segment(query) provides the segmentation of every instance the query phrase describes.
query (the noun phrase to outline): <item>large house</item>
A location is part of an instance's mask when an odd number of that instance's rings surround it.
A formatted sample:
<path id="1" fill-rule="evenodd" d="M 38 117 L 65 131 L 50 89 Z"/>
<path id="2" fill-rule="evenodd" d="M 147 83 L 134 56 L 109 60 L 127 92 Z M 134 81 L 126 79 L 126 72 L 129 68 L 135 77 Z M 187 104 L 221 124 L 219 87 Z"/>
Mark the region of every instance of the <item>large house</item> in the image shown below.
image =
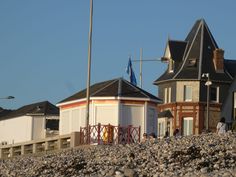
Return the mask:
<path id="1" fill-rule="evenodd" d="M 131 125 L 135 127 L 141 126 L 141 133 L 147 132 L 148 133 L 157 133 L 157 105 L 161 100 L 155 96 L 145 91 L 140 88 L 135 86 L 126 80 L 122 78 L 117 79 L 109 80 L 92 85 L 90 89 L 90 102 L 89 125 L 96 125 L 100 123 L 104 125 L 110 124 L 114 126 L 119 126 L 117 125 L 126 126 Z M 60 135 L 67 134 L 72 133 L 70 132 L 80 131 L 80 127 L 86 127 L 86 89 L 85 89 L 61 101 L 57 105 L 60 109 L 60 124 L 59 129 Z"/>
<path id="2" fill-rule="evenodd" d="M 183 135 L 197 134 L 201 133 L 204 129 L 214 131 L 221 115 L 222 104 L 228 94 L 229 88 L 235 76 L 236 61 L 232 60 L 226 60 L 224 57 L 224 50 L 220 49 L 217 44 L 204 19 L 200 19 L 195 23 L 185 40 L 181 41 L 168 39 L 163 58 L 168 61 L 168 65 L 167 70 L 153 83 L 158 86 L 158 94 L 160 98 L 164 100 L 163 104 L 159 104 L 158 108 L 160 112 L 158 120 L 158 130 L 159 136 L 163 136 L 166 131 L 169 131 L 172 136 L 174 129 L 180 129 Z M 229 97 L 230 101 L 232 101 L 232 96 Z M 231 117 L 226 120 L 231 120 Z"/>
<path id="3" fill-rule="evenodd" d="M 53 134 L 58 131 L 59 121 L 59 109 L 55 106 L 47 101 L 32 104 L 24 106 L 16 110 L 12 111 L 6 110 L 0 114 L 0 145 L 12 144 L 34 140 L 42 139 Z"/>

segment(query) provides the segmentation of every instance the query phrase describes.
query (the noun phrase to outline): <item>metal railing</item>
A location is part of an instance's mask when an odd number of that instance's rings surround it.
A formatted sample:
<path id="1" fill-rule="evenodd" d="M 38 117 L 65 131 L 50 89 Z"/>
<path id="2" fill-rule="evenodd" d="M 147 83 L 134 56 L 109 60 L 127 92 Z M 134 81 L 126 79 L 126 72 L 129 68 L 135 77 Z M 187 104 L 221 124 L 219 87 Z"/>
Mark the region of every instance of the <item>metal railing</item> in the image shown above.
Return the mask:
<path id="1" fill-rule="evenodd" d="M 99 144 L 97 145 L 106 144 L 125 144 L 136 143 L 140 142 L 140 133 L 141 127 L 134 127 L 130 125 L 128 126 L 119 126 L 121 125 L 115 126 L 109 124 L 107 125 L 101 125 L 100 123 L 97 125 L 89 125 L 87 130 L 87 127 L 81 127 L 80 130 L 80 144 Z"/>

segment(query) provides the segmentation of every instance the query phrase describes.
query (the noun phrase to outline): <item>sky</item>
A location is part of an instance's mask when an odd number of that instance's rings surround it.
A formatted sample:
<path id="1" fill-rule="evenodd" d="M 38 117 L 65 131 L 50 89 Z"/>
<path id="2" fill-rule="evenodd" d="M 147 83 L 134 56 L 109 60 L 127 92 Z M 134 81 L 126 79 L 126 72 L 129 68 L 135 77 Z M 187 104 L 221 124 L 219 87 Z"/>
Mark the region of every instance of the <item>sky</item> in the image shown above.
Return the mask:
<path id="1" fill-rule="evenodd" d="M 12 100 L 0 99 L 0 106 L 6 109 L 16 109 L 25 105 L 47 100 L 54 104 L 81 90 L 86 88 L 87 75 L 89 19 L 89 0 L 0 0 L 0 74 L 1 78 L 0 87 L 0 98 L 11 95 L 16 98 Z M 236 13 L 236 0 L 223 1 L 217 0 L 200 0 L 196 1 L 182 0 L 175 1 L 171 0 L 94 0 L 93 23 L 91 77 L 91 85 L 103 81 L 121 77 L 129 80 L 126 70 L 129 56 L 133 59 L 139 59 L 140 53 L 140 48 L 143 48 L 143 60 L 163 57 L 167 39 L 184 40 L 190 30 L 197 19 L 204 18 L 219 47 L 225 49 L 225 59 L 236 59 L 236 25 L 235 21 Z M 157 88 L 153 83 L 166 69 L 166 64 L 155 61 L 143 62 L 143 89 L 157 96 Z M 139 85 L 139 62 L 133 62 L 133 68 Z"/>

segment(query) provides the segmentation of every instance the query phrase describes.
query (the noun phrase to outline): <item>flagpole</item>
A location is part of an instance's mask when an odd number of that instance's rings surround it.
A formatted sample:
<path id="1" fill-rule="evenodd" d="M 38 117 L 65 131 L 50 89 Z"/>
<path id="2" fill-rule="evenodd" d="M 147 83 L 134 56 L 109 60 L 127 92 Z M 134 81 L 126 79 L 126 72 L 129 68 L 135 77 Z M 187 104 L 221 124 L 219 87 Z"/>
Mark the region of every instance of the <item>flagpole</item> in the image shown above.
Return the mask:
<path id="1" fill-rule="evenodd" d="M 88 62 L 87 79 L 87 84 L 86 101 L 86 119 L 87 135 L 87 141 L 88 143 L 89 134 L 88 136 L 89 129 L 88 131 L 89 125 L 89 112 L 90 96 L 90 87 L 91 71 L 91 59 L 92 37 L 92 28 L 93 12 L 93 0 L 90 0 L 90 23 L 89 34 L 89 38 L 88 55 Z"/>
<path id="2" fill-rule="evenodd" d="M 140 88 L 142 88 L 142 62 L 143 50 L 144 49 L 140 48 Z"/>

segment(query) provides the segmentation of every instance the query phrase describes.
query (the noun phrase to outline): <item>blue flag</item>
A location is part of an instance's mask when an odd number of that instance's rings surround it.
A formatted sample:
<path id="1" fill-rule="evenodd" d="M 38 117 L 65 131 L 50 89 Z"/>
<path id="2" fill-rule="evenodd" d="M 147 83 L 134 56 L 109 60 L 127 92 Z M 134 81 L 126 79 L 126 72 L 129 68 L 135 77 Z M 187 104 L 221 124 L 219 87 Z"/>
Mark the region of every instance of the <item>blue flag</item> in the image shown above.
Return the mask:
<path id="1" fill-rule="evenodd" d="M 126 71 L 128 75 L 129 73 L 130 81 L 131 83 L 136 86 L 137 84 L 136 78 L 133 70 L 132 65 L 131 58 L 129 58 L 128 65 Z"/>

